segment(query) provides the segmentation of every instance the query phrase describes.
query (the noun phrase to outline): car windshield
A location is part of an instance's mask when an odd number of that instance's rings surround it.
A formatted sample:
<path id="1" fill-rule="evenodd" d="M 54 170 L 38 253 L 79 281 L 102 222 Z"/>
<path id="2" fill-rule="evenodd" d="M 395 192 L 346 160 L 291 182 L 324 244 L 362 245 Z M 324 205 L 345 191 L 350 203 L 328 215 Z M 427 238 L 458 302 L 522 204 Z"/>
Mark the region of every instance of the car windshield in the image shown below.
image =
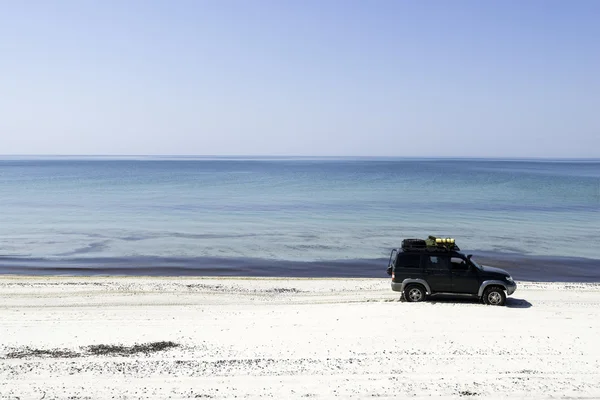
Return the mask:
<path id="1" fill-rule="evenodd" d="M 481 270 L 482 270 L 482 268 L 472 257 L 468 259 L 470 260 L 470 262 L 477 268 Z"/>

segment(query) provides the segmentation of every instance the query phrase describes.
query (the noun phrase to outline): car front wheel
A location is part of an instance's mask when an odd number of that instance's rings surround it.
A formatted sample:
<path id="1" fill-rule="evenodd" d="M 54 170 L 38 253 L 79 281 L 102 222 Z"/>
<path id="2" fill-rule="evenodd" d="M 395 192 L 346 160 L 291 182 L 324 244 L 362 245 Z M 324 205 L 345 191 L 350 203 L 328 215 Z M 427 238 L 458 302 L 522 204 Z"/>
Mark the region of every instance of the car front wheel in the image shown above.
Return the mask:
<path id="1" fill-rule="evenodd" d="M 499 287 L 489 287 L 484 290 L 483 296 L 483 302 L 488 305 L 500 306 L 504 306 L 506 301 L 506 296 L 503 289 Z"/>

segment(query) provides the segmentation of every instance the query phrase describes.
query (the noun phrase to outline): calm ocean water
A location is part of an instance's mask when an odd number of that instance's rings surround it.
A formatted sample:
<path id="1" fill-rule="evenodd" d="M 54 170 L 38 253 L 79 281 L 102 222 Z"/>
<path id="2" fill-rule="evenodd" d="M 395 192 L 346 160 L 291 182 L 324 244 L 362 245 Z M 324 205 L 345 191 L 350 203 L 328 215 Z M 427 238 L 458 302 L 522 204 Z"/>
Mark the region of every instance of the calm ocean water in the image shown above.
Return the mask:
<path id="1" fill-rule="evenodd" d="M 283 268 L 301 275 L 319 275 L 319 268 L 344 269 L 346 265 L 366 265 L 365 271 L 386 271 L 381 262 L 403 238 L 435 235 L 455 237 L 462 249 L 496 259 L 506 259 L 553 260 L 553 256 L 587 258 L 586 269 L 599 269 L 600 249 L 600 161 L 535 161 L 376 159 L 274 159 L 201 158 L 189 159 L 12 158 L 0 158 L 0 272 L 62 273 L 66 271 L 146 274 L 154 268 L 162 274 L 193 273 L 256 274 Z"/>

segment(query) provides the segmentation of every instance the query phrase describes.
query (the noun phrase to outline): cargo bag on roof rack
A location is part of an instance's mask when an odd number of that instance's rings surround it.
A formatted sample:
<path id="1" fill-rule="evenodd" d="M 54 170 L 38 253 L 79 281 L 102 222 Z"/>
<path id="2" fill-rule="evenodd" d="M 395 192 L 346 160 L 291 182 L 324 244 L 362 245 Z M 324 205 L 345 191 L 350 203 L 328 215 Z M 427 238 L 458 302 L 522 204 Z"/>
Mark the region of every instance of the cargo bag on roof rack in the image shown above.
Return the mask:
<path id="1" fill-rule="evenodd" d="M 420 249 L 424 249 L 428 246 L 427 245 L 426 241 L 421 239 L 404 239 L 401 244 L 402 250 Z"/>
<path id="2" fill-rule="evenodd" d="M 443 252 L 452 251 L 460 251 L 459 247 L 455 244 L 455 240 L 452 238 L 438 238 L 434 236 L 430 236 L 426 239 L 404 239 L 401 244 L 402 251 L 416 251 L 420 250 L 435 251 Z"/>

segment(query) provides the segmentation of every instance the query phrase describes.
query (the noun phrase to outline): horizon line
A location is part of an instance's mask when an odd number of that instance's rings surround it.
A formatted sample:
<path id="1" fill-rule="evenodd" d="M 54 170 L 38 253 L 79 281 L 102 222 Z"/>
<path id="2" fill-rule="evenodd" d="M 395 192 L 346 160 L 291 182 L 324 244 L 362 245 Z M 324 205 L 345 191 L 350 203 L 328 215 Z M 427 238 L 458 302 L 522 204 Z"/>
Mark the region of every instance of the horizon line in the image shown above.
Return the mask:
<path id="1" fill-rule="evenodd" d="M 141 158 L 209 158 L 232 159 L 272 159 L 276 158 L 295 159 L 309 158 L 316 159 L 385 159 L 447 159 L 480 160 L 583 160 L 587 161 L 592 160 L 600 160 L 600 157 L 577 157 L 555 156 L 482 156 L 437 156 L 433 155 L 425 156 L 401 156 L 379 155 L 234 155 L 188 154 L 0 154 L 0 158 Z"/>

